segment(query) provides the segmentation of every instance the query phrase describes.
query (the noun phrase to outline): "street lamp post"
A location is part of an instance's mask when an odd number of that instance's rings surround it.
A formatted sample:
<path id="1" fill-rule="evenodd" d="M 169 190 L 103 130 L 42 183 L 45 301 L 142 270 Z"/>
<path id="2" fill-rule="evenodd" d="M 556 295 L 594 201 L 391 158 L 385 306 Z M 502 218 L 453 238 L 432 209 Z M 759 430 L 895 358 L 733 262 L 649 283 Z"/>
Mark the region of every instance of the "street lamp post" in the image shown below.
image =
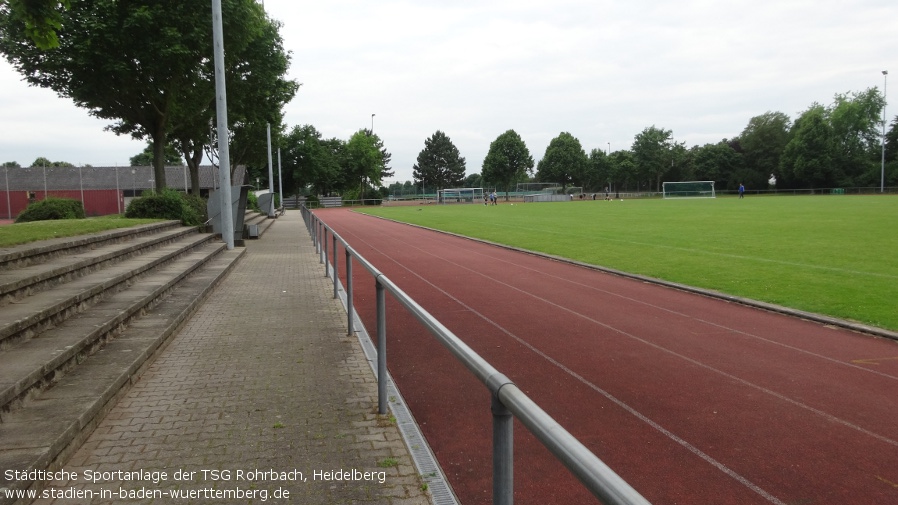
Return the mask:
<path id="1" fill-rule="evenodd" d="M 374 133 L 374 129 L 373 124 L 374 126 L 374 119 L 375 115 L 373 112 L 371 115 L 371 131 L 372 135 Z"/>
<path id="2" fill-rule="evenodd" d="M 886 115 L 886 108 L 887 100 L 886 96 L 888 71 L 883 69 L 882 73 L 884 77 L 884 82 L 883 99 L 884 97 L 883 112 L 882 137 L 882 148 L 881 171 L 881 193 L 884 193 L 885 165 L 885 140 L 886 124 L 887 120 Z"/>

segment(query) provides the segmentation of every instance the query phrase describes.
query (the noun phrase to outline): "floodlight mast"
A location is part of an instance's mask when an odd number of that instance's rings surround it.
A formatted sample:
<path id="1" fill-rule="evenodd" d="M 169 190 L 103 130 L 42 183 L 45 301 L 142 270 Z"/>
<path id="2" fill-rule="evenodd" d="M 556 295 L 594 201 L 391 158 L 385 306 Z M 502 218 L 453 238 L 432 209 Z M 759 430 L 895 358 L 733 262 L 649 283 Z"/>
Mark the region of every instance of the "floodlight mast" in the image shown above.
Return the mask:
<path id="1" fill-rule="evenodd" d="M 884 193 L 885 167 L 885 140 L 886 124 L 887 120 L 886 113 L 887 95 L 886 97 L 888 71 L 883 69 L 882 73 L 884 77 L 884 82 L 883 99 L 884 97 L 883 112 L 882 137 L 882 149 L 881 172 L 881 193 Z"/>
<path id="2" fill-rule="evenodd" d="M 221 221 L 222 235 L 228 250 L 232 250 L 234 246 L 234 227 L 231 194 L 230 166 L 229 153 L 226 93 L 224 65 L 224 57 L 221 0 L 212 0 L 214 60 L 216 99 L 216 118 L 218 138 L 219 158 Z"/>

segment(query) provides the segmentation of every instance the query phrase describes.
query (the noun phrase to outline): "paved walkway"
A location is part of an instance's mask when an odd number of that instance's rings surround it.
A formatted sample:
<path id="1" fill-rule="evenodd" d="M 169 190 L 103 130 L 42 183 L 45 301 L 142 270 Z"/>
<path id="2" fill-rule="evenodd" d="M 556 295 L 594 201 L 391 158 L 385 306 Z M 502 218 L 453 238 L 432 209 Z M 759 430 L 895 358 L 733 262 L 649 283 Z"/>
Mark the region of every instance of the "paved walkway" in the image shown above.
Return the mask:
<path id="1" fill-rule="evenodd" d="M 108 415 L 63 469 L 77 473 L 77 481 L 55 481 L 50 489 L 71 497 L 37 500 L 36 504 L 175 503 L 287 503 L 320 504 L 367 503 L 406 505 L 432 503 L 392 417 L 376 415 L 377 383 L 356 337 L 346 337 L 345 309 L 332 296 L 332 284 L 325 275 L 298 212 L 287 212 L 257 241 L 247 241 L 247 254 L 154 363 Z M 85 477 L 99 480 L 86 484 Z"/>

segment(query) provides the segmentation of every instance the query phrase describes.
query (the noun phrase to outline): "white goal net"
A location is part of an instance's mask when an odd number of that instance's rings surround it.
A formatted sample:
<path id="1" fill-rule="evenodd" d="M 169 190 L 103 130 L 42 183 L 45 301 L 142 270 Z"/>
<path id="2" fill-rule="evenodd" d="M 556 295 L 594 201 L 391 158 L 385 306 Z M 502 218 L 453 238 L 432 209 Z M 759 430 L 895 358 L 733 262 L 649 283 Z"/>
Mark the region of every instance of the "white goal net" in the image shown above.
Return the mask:
<path id="1" fill-rule="evenodd" d="M 683 181 L 681 182 L 663 182 L 662 186 L 663 192 L 663 198 L 667 199 L 682 198 L 716 198 L 714 185 L 714 181 Z"/>
<path id="2" fill-rule="evenodd" d="M 482 187 L 480 188 L 454 188 L 438 190 L 438 203 L 442 204 L 465 203 L 483 203 L 484 199 L 484 192 Z"/>

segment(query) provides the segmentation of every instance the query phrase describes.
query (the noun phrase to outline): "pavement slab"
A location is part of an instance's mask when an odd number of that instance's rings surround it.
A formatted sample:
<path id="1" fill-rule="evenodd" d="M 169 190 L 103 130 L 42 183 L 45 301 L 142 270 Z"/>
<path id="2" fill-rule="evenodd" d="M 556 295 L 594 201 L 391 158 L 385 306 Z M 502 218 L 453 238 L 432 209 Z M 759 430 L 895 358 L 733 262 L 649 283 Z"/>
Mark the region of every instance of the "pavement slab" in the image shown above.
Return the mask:
<path id="1" fill-rule="evenodd" d="M 247 254 L 171 341 L 62 468 L 76 477 L 49 482 L 47 497 L 33 502 L 40 505 L 128 503 L 286 503 L 323 504 L 364 503 L 421 505 L 433 503 L 392 416 L 377 415 L 377 383 L 356 336 L 346 336 L 345 312 L 339 301 L 332 298 L 332 282 L 326 278 L 298 211 L 290 211 L 276 221 L 262 240 L 246 241 Z"/>

